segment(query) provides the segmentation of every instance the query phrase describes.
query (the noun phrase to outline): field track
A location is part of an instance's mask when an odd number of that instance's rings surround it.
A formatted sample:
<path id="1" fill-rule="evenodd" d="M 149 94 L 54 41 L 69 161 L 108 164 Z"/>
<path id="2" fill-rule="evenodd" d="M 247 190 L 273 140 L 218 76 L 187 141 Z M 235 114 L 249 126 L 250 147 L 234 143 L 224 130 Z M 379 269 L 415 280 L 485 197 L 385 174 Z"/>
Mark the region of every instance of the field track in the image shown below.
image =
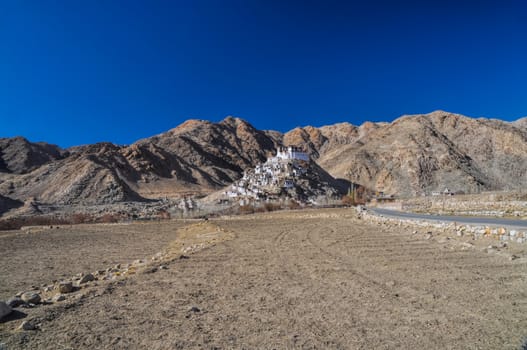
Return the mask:
<path id="1" fill-rule="evenodd" d="M 12 332 L 8 323 L 0 324 L 0 338 L 9 348 L 78 348 L 226 349 L 520 349 L 527 336 L 527 266 L 525 257 L 512 261 L 498 254 L 488 254 L 478 249 L 464 249 L 462 245 L 440 243 L 404 228 L 373 224 L 356 219 L 350 210 L 334 210 L 283 212 L 216 220 L 215 224 L 234 234 L 235 238 L 170 263 L 168 269 L 149 274 L 140 274 L 116 283 L 100 286 L 70 307 L 60 306 L 39 307 L 29 315 L 43 319 L 41 330 L 36 332 Z"/>

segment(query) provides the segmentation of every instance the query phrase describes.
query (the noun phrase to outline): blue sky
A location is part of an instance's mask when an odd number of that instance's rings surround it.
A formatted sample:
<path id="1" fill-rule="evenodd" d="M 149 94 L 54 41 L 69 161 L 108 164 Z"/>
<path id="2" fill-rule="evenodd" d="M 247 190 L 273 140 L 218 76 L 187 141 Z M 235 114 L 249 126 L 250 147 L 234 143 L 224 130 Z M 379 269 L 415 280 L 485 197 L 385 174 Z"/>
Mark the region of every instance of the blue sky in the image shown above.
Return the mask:
<path id="1" fill-rule="evenodd" d="M 357 124 L 367 121 L 390 121 L 403 114 L 425 113 L 441 109 L 468 115 L 514 120 L 527 115 L 527 1 L 462 1 L 272 1 L 249 0 L 137 1 L 43 1 L 7 0 L 0 3 L 0 137 L 24 136 L 33 141 L 45 141 L 65 147 L 102 141 L 124 144 L 165 131 L 190 118 L 218 121 L 230 114 L 244 118 L 258 128 L 285 131 L 301 125 L 322 125 L 345 121 Z"/>

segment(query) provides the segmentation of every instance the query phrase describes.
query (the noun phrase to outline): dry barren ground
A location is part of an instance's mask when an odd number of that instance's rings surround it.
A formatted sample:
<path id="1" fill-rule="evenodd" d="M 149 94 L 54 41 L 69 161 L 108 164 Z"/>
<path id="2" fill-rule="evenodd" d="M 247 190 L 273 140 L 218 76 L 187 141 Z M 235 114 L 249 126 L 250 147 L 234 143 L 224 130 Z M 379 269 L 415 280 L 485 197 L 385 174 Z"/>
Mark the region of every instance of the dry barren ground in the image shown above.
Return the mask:
<path id="1" fill-rule="evenodd" d="M 214 220 L 214 224 L 233 234 L 234 238 L 189 255 L 189 259 L 176 259 L 168 264 L 168 269 L 139 274 L 114 282 L 102 282 L 77 292 L 80 296 L 60 303 L 23 310 L 28 319 L 38 320 L 41 329 L 34 331 L 15 331 L 20 319 L 0 323 L 0 342 L 4 349 L 31 348 L 60 349 L 295 349 L 521 349 L 527 335 L 527 263 L 522 248 L 513 247 L 520 258 L 511 261 L 505 255 L 491 254 L 443 239 L 425 239 L 423 234 L 413 234 L 409 228 L 372 224 L 356 218 L 350 209 L 285 212 Z M 172 236 L 167 231 L 174 231 L 184 223 L 168 222 L 143 227 L 143 233 L 131 233 L 132 239 L 113 239 L 111 231 L 106 235 L 87 235 L 85 243 L 78 246 L 76 252 L 78 259 L 92 270 L 110 259 L 102 253 L 117 250 L 110 260 L 139 258 L 165 244 Z M 31 270 L 37 261 L 49 261 L 55 267 L 43 277 L 78 271 L 58 263 L 61 243 L 51 244 L 36 255 L 30 247 L 43 238 L 54 239 L 51 232 L 42 232 L 40 237 L 33 235 L 0 237 L 0 242 L 11 245 L 10 257 L 0 256 L 2 293 L 20 290 L 20 275 L 38 279 Z M 72 236 L 100 228 L 91 226 L 70 229 Z M 104 245 L 98 258 L 83 253 Z M 33 264 L 12 264 L 9 259 L 29 259 Z M 13 245 L 10 240 L 24 240 Z"/>

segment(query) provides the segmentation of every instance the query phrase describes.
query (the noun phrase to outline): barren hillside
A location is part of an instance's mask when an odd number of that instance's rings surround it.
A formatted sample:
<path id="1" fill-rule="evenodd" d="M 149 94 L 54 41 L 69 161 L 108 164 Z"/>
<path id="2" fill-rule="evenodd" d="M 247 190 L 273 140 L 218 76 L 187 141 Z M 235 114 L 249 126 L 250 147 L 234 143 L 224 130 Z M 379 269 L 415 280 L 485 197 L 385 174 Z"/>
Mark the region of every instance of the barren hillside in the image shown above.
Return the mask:
<path id="1" fill-rule="evenodd" d="M 404 195 L 414 195 L 443 189 L 447 187 L 455 191 L 473 192 L 484 189 L 504 190 L 521 188 L 527 186 L 527 130 L 521 127 L 522 121 L 512 123 L 482 118 L 476 119 L 441 111 L 423 115 L 403 116 L 391 123 L 366 123 L 358 127 L 347 125 L 336 130 L 334 125 L 314 129 L 310 127 L 291 131 L 284 136 L 284 143 L 296 143 L 300 140 L 309 148 L 316 145 L 313 155 L 318 158 L 318 163 L 335 177 L 343 177 L 377 190 Z M 307 135 L 303 141 L 298 135 Z"/>
<path id="2" fill-rule="evenodd" d="M 32 143 L 23 138 L 0 139 L 0 194 L 13 200 L 10 204 L 30 201 L 34 198 L 43 203 L 52 204 L 101 204 L 125 201 L 137 201 L 194 194 L 207 194 L 239 179 L 244 171 L 263 161 L 281 144 L 304 146 L 321 167 L 335 177 L 348 179 L 373 189 L 401 195 L 414 195 L 449 188 L 454 191 L 473 192 L 485 189 L 500 190 L 525 188 L 527 184 L 527 131 L 525 118 L 512 123 L 483 118 L 475 119 L 452 113 L 437 111 L 426 115 L 403 116 L 391 123 L 365 123 L 360 126 L 342 123 L 317 128 L 309 126 L 292 130 L 284 134 L 274 131 L 260 131 L 242 119 L 229 117 L 218 123 L 199 120 L 190 120 L 167 132 L 138 141 L 128 146 L 118 146 L 108 143 L 80 146 L 64 150 L 56 146 L 43 143 Z"/>

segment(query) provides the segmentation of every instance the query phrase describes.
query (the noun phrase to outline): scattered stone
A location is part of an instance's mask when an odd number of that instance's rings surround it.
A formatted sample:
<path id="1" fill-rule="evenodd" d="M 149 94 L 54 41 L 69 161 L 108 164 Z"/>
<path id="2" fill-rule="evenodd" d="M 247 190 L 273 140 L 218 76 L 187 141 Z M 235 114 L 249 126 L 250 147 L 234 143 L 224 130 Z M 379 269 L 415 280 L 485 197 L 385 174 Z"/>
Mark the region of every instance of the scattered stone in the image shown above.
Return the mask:
<path id="1" fill-rule="evenodd" d="M 23 301 L 28 304 L 37 304 L 41 301 L 41 297 L 38 293 L 30 292 L 26 292 L 21 295 L 22 302 Z"/>
<path id="2" fill-rule="evenodd" d="M 511 255 L 509 258 L 510 262 L 511 261 L 518 259 L 519 257 L 515 255 Z"/>
<path id="3" fill-rule="evenodd" d="M 189 259 L 189 256 L 184 255 L 180 255 L 179 258 L 181 260 L 185 259 Z"/>
<path id="4" fill-rule="evenodd" d="M 30 320 L 25 320 L 27 321 L 23 321 L 18 328 L 18 330 L 22 330 L 26 331 L 35 330 L 37 329 L 36 325 Z"/>
<path id="5" fill-rule="evenodd" d="M 62 294 L 59 293 L 59 294 L 54 295 L 52 299 L 50 300 L 54 303 L 66 300 L 66 297 Z"/>
<path id="6" fill-rule="evenodd" d="M 72 282 L 61 282 L 58 284 L 58 288 L 57 288 L 60 293 L 69 293 L 73 292 L 74 288 Z"/>
<path id="7" fill-rule="evenodd" d="M 90 273 L 87 274 L 82 276 L 78 282 L 80 284 L 84 284 L 95 280 L 95 277 Z"/>
<path id="8" fill-rule="evenodd" d="M 199 313 L 201 311 L 198 307 L 194 306 L 189 310 L 190 312 Z"/>
<path id="9" fill-rule="evenodd" d="M 148 267 L 143 270 L 143 273 L 147 274 L 150 273 L 154 273 L 158 271 L 158 268 L 156 267 Z"/>
<path id="10" fill-rule="evenodd" d="M 163 270 L 167 270 L 169 268 L 165 265 L 161 265 L 160 264 L 159 269 Z"/>
<path id="11" fill-rule="evenodd" d="M 23 304 L 24 304 L 24 302 L 21 298 L 17 297 L 12 297 L 14 298 L 8 299 L 6 303 L 9 307 L 14 308 L 18 307 Z"/>
<path id="12" fill-rule="evenodd" d="M 12 312 L 12 308 L 4 302 L 2 300 L 0 303 L 0 320 L 11 313 Z"/>
<path id="13" fill-rule="evenodd" d="M 386 282 L 386 286 L 391 288 L 392 287 L 396 286 L 395 285 L 395 281 L 391 280 L 393 281 L 390 281 Z"/>

